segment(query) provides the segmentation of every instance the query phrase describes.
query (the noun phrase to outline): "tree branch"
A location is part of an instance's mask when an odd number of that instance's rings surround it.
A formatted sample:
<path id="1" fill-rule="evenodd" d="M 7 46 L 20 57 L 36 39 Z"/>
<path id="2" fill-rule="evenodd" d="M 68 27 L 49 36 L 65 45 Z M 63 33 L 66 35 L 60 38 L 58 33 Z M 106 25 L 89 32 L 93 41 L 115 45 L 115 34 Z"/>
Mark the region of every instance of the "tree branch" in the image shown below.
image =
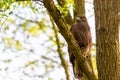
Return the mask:
<path id="1" fill-rule="evenodd" d="M 53 0 L 45 0 L 43 1 L 44 5 L 50 14 L 53 18 L 55 22 L 56 23 L 58 28 L 59 28 L 59 31 L 67 42 L 72 52 L 75 56 L 75 58 L 76 58 L 78 63 L 81 64 L 81 68 L 88 79 L 89 80 L 97 80 L 95 76 L 92 72 L 92 70 L 88 64 L 88 63 L 85 58 L 81 53 L 81 51 L 78 44 L 74 38 L 71 32 L 67 29 L 68 25 L 64 19 L 63 17 L 62 19 L 60 12 L 54 4 Z"/>
<path id="2" fill-rule="evenodd" d="M 62 66 L 64 67 L 66 76 L 66 80 L 70 80 L 70 76 L 67 62 L 66 61 L 64 58 L 62 51 L 60 47 L 60 43 L 58 35 L 56 28 L 56 27 L 53 20 L 51 16 L 50 17 L 50 18 L 53 28 L 55 34 L 57 46 L 58 49 L 57 49 L 61 62 Z"/>
<path id="3" fill-rule="evenodd" d="M 70 25 L 74 24 L 73 23 L 73 20 L 70 14 L 69 10 L 68 8 L 67 13 L 64 18 L 65 18 L 66 22 Z M 68 3 L 68 1 L 66 0 L 57 0 L 57 1 L 60 7 L 61 6 L 63 9 L 65 5 L 66 6 Z"/>

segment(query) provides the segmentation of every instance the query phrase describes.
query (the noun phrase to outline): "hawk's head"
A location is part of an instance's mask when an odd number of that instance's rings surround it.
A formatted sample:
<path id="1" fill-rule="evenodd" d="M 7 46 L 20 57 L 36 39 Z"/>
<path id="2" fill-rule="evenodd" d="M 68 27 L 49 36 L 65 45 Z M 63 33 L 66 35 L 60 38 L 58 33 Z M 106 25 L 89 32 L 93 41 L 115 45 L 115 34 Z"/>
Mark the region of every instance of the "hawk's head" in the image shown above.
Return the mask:
<path id="1" fill-rule="evenodd" d="M 81 21 L 85 22 L 86 21 L 86 17 L 83 15 L 77 15 L 76 18 L 77 23 L 78 22 L 83 22 Z"/>

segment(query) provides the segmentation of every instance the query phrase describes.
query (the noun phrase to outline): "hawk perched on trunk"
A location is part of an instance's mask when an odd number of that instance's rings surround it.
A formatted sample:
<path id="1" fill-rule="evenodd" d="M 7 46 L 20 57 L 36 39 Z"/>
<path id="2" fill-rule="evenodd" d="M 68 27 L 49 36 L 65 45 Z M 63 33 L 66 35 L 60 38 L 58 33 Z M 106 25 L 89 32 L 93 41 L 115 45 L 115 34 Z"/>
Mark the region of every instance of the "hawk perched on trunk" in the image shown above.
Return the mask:
<path id="1" fill-rule="evenodd" d="M 82 53 L 85 57 L 88 56 L 89 56 L 91 48 L 92 42 L 90 30 L 90 28 L 87 21 L 86 17 L 82 15 L 78 15 L 76 18 L 75 23 L 71 28 L 70 30 L 74 37 L 78 43 Z M 81 65 L 79 63 L 78 65 L 75 59 L 75 57 L 69 48 L 69 47 L 68 45 L 68 49 L 70 60 L 71 64 L 72 62 L 73 70 L 75 78 L 79 78 L 78 79 L 82 77 L 83 77 L 83 75 L 82 71 L 79 66 Z"/>

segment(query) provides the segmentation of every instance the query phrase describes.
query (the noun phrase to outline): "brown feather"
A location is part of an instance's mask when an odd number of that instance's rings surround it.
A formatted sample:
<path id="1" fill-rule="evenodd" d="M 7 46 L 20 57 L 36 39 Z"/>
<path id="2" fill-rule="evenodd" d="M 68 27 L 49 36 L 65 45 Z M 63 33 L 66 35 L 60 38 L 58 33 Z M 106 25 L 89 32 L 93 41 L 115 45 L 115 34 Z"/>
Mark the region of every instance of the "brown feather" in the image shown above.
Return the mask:
<path id="1" fill-rule="evenodd" d="M 78 43 L 83 55 L 86 57 L 87 56 L 89 56 L 91 48 L 92 42 L 91 33 L 90 32 L 90 28 L 88 24 L 87 20 L 85 16 L 78 15 L 76 18 L 75 24 L 72 26 L 70 30 L 74 37 Z M 75 78 L 81 78 L 83 75 L 83 73 L 81 73 L 81 70 L 78 66 L 77 62 L 75 61 L 75 57 L 71 52 L 68 46 L 69 58 L 70 56 L 70 62 L 71 62 L 73 66 L 73 70 Z"/>

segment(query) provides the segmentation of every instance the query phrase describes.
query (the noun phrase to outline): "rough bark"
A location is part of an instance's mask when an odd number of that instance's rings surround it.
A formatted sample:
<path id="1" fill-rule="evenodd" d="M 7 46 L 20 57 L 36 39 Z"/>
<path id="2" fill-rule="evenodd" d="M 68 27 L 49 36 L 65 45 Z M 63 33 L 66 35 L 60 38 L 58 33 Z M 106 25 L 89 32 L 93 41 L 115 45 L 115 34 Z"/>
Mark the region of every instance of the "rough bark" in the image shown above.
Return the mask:
<path id="1" fill-rule="evenodd" d="M 77 60 L 78 63 L 81 64 L 81 67 L 85 75 L 87 76 L 88 80 L 96 80 L 96 78 L 92 72 L 92 71 L 85 58 L 80 54 L 81 52 L 78 44 L 71 33 L 67 28 L 68 26 L 65 20 L 64 19 L 63 17 L 62 19 L 60 12 L 54 4 L 55 3 L 51 0 L 45 0 L 43 1 L 44 5 L 49 12 L 51 16 L 52 16 L 54 20 L 57 25 L 58 29 L 59 27 L 59 32 L 60 32 L 67 42 L 69 46 L 72 51 L 72 52 L 75 56 Z"/>
<path id="2" fill-rule="evenodd" d="M 75 3 L 74 10 L 74 18 L 76 15 L 83 14 L 84 16 L 85 12 L 85 0 L 74 0 L 74 5 Z"/>
<path id="3" fill-rule="evenodd" d="M 119 26 L 120 24 L 120 0 L 118 0 L 118 16 Z"/>
<path id="4" fill-rule="evenodd" d="M 95 9 L 95 13 L 96 29 L 96 40 L 97 62 L 98 76 L 99 80 L 120 80 L 120 60 L 119 43 L 119 36 L 118 19 L 118 0 L 96 0 L 94 1 Z"/>

